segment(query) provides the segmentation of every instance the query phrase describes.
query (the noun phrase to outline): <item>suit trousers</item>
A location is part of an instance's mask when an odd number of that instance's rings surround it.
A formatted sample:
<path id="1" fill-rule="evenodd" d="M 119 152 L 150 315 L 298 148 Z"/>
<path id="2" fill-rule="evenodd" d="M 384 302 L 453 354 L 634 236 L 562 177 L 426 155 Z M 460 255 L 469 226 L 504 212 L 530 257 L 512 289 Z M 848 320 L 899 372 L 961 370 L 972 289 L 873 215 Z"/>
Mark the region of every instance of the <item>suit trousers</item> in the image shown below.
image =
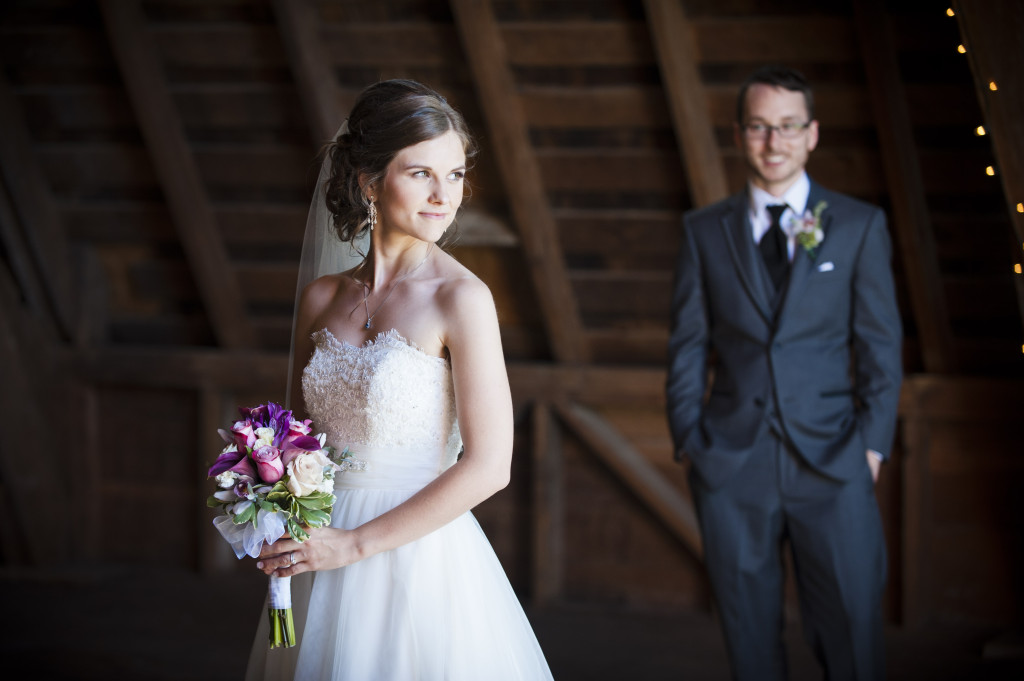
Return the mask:
<path id="1" fill-rule="evenodd" d="M 784 623 L 784 549 L 790 547 L 799 595 L 803 633 L 830 681 L 884 679 L 884 641 L 881 602 L 885 581 L 886 559 L 883 531 L 869 466 L 865 459 L 863 476 L 844 483 L 825 476 L 808 466 L 779 436 L 772 432 L 758 439 L 750 458 L 738 472 L 719 487 L 707 488 L 695 470 L 690 471 L 690 483 L 701 527 L 710 582 L 719 607 L 721 622 L 735 679 L 765 681 L 787 679 L 787 669 L 782 634 Z"/>

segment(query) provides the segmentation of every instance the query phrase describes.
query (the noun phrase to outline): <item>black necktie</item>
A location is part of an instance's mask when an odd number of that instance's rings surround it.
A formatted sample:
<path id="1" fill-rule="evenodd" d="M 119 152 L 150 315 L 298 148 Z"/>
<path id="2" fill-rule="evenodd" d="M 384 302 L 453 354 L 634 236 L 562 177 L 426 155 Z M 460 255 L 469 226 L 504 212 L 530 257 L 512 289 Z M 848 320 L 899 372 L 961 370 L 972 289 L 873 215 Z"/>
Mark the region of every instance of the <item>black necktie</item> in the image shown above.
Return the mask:
<path id="1" fill-rule="evenodd" d="M 787 236 L 781 227 L 780 219 L 787 206 L 783 204 L 766 206 L 771 219 L 770 227 L 760 240 L 759 247 L 768 271 L 776 290 L 780 289 L 785 279 L 789 269 L 788 242 Z"/>

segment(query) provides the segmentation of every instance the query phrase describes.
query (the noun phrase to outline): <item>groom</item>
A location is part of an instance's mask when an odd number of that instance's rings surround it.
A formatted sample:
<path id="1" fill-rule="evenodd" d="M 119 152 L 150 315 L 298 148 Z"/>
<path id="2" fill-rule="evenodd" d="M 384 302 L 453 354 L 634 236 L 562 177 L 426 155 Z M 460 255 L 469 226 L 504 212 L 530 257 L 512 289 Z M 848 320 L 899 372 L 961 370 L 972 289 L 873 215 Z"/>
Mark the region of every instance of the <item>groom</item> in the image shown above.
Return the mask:
<path id="1" fill-rule="evenodd" d="M 690 461 L 690 484 L 703 535 L 706 561 L 735 678 L 761 681 L 787 678 L 781 635 L 783 626 L 784 546 L 790 546 L 800 600 L 804 635 L 831 680 L 884 678 L 881 602 L 886 570 L 885 544 L 873 486 L 893 440 L 901 378 L 901 329 L 891 269 L 891 247 L 882 210 L 819 186 L 808 178 L 804 167 L 819 138 L 810 87 L 798 71 L 769 66 L 754 73 L 739 91 L 735 137 L 749 171 L 745 191 L 685 216 L 673 296 L 667 391 L 668 413 L 677 459 Z"/>

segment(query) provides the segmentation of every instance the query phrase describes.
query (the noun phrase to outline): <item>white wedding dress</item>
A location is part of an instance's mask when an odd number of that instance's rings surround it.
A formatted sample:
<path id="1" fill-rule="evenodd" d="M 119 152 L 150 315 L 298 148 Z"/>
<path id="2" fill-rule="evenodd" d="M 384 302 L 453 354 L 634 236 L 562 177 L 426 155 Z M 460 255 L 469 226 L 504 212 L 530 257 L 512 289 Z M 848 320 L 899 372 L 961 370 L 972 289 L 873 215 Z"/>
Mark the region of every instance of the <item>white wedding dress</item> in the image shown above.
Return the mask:
<path id="1" fill-rule="evenodd" d="M 296 648 L 268 650 L 266 616 L 262 618 L 249 661 L 247 679 L 281 679 L 369 681 L 471 681 L 551 679 L 551 675 L 539 644 L 498 560 L 475 518 L 467 512 L 447 525 L 414 542 L 339 569 L 298 575 L 292 579 L 293 607 L 299 640 Z M 423 352 L 392 329 L 359 347 L 337 340 L 327 329 L 314 333 L 315 351 L 302 375 L 303 396 L 316 433 L 325 431 L 329 445 L 350 449 L 355 457 L 367 461 L 367 471 L 347 471 L 336 478 L 332 527 L 352 529 L 401 504 L 455 462 L 462 445 L 455 414 L 451 369 L 447 360 Z"/>

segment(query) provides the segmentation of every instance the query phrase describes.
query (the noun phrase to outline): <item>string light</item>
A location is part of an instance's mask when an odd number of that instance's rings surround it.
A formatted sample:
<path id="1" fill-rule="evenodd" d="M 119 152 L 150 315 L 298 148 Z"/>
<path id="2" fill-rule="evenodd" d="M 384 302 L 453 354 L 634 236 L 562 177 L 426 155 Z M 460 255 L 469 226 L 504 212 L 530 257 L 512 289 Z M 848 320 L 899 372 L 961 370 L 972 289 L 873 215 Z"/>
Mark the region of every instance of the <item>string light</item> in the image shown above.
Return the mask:
<path id="1" fill-rule="evenodd" d="M 989 83 L 989 87 L 990 91 L 997 91 L 998 89 L 997 85 L 995 81 L 990 81 Z"/>
<path id="2" fill-rule="evenodd" d="M 986 167 L 985 171 L 988 176 L 993 176 L 997 173 L 995 173 L 995 168 L 991 165 Z"/>
<path id="3" fill-rule="evenodd" d="M 975 131 L 976 135 L 979 136 L 984 136 L 986 135 L 986 131 L 984 126 L 978 126 Z"/>
<path id="4" fill-rule="evenodd" d="M 947 16 L 951 17 L 955 16 L 955 12 L 952 8 L 948 8 L 946 11 Z"/>
<path id="5" fill-rule="evenodd" d="M 1024 213 L 1024 203 L 1018 203 L 1016 207 L 1018 213 Z"/>
<path id="6" fill-rule="evenodd" d="M 957 50 L 960 54 L 964 54 L 966 53 L 966 49 L 964 45 L 960 44 L 959 46 L 958 44 Z"/>
<path id="7" fill-rule="evenodd" d="M 1022 273 L 1022 264 L 1018 263 L 1014 265 L 1014 271 L 1017 275 Z"/>

